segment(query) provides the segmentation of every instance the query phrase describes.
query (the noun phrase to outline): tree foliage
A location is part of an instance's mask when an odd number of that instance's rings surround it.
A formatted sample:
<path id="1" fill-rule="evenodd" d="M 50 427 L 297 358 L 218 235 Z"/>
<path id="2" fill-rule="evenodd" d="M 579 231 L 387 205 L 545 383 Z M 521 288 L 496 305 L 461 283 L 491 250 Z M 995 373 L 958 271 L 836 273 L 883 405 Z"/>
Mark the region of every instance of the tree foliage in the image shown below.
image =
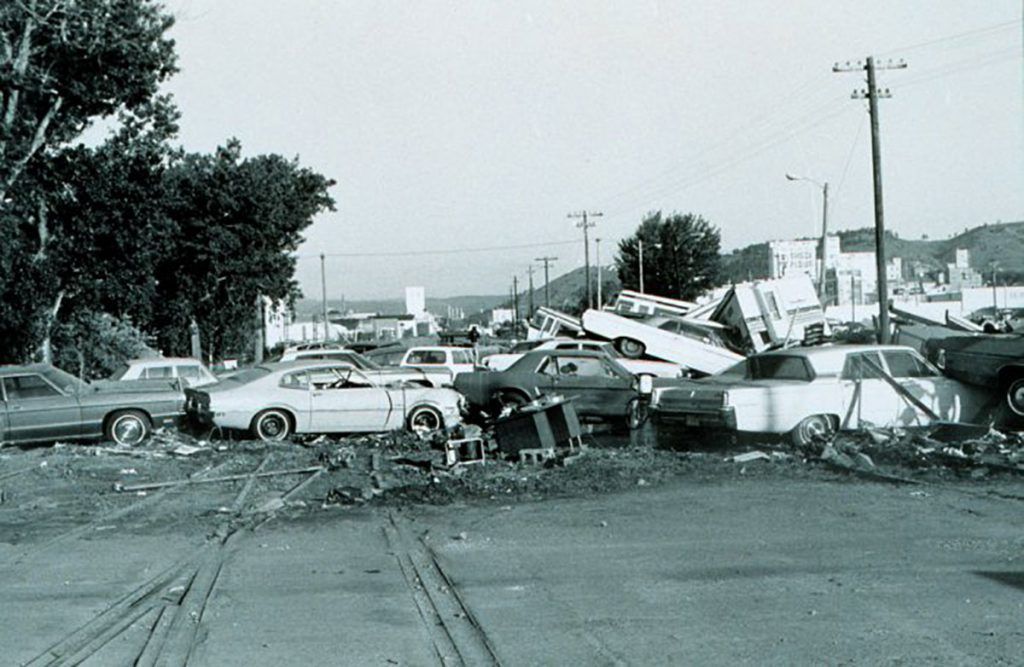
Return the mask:
<path id="1" fill-rule="evenodd" d="M 720 235 L 718 230 L 706 220 L 698 215 L 674 213 L 666 217 L 660 211 L 647 214 L 633 235 L 620 241 L 616 258 L 617 273 L 624 289 L 639 290 L 639 240 L 643 240 L 643 258 L 645 291 L 649 294 L 685 300 L 692 300 L 717 284 L 719 272 Z"/>

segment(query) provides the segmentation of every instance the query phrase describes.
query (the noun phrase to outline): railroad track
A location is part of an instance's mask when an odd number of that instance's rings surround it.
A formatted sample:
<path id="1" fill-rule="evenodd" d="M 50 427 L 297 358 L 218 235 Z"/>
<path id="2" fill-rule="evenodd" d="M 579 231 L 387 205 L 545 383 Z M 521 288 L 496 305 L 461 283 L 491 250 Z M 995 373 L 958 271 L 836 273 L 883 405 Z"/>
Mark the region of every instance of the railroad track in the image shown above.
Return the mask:
<path id="1" fill-rule="evenodd" d="M 498 666 L 502 663 L 490 639 L 459 592 L 456 585 L 443 568 L 436 554 L 422 538 L 414 537 L 405 523 L 389 511 L 387 523 L 382 527 L 386 539 L 394 554 L 432 644 L 439 664 L 443 666 L 461 665 L 469 667 L 488 665 Z"/>
<path id="2" fill-rule="evenodd" d="M 188 664 L 195 652 L 198 635 L 208 603 L 213 597 L 220 574 L 245 536 L 274 517 L 274 513 L 247 514 L 243 511 L 258 474 L 263 471 L 271 457 L 269 453 L 248 478 L 230 506 L 235 516 L 221 523 L 210 540 L 199 550 L 177 561 L 100 612 L 89 621 L 60 639 L 26 664 L 30 666 L 47 666 L 78 665 L 90 658 L 102 656 L 101 650 L 128 628 L 140 624 L 148 630 L 131 664 L 141 667 L 166 667 Z M 281 496 L 286 500 L 300 491 L 323 471 L 319 470 L 311 474 Z M 81 533 L 76 529 L 54 539 L 69 539 L 69 535 Z M 137 508 L 137 503 L 117 511 L 124 513 Z M 166 497 L 164 492 L 145 498 Z M 167 491 L 186 487 L 170 487 Z M 108 515 L 99 520 L 111 520 Z"/>

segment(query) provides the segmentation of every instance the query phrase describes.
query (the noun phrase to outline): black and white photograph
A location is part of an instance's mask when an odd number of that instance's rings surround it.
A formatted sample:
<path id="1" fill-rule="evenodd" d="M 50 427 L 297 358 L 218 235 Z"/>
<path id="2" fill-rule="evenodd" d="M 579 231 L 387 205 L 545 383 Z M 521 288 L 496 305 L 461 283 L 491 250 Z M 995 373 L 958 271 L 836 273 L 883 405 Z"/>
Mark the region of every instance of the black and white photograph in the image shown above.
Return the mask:
<path id="1" fill-rule="evenodd" d="M 315 665 L 461 667 L 680 665 L 1024 665 L 1024 0 L 0 0 L 0 666 L 174 667 Z"/>

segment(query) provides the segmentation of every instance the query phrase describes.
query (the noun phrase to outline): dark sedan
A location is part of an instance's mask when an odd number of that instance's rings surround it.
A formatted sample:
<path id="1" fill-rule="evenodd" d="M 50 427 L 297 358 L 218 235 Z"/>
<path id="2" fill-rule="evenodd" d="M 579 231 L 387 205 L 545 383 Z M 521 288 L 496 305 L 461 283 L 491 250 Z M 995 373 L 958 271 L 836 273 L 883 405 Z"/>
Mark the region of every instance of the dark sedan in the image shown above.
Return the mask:
<path id="1" fill-rule="evenodd" d="M 454 387 L 465 396 L 471 406 L 493 413 L 505 405 L 522 405 L 544 394 L 559 395 L 573 399 L 576 412 L 581 418 L 608 420 L 629 420 L 641 396 L 640 381 L 614 360 L 602 353 L 577 350 L 546 350 L 527 353 L 504 371 L 480 371 L 460 374 L 455 378 Z"/>
<path id="2" fill-rule="evenodd" d="M 998 391 L 1005 399 L 1007 406 L 1018 416 L 1024 417 L 1024 334 L 974 334 L 927 340 L 925 344 L 926 356 L 947 375 L 964 382 Z"/>
<path id="3" fill-rule="evenodd" d="M 50 365 L 35 364 L 20 366 L 0 366 L 0 445 L 50 441 L 58 439 L 92 439 L 105 438 L 121 445 L 136 445 L 146 440 L 154 425 L 174 424 L 184 415 L 184 395 L 180 388 L 171 382 L 160 381 L 131 383 L 102 382 L 91 384 Z"/>

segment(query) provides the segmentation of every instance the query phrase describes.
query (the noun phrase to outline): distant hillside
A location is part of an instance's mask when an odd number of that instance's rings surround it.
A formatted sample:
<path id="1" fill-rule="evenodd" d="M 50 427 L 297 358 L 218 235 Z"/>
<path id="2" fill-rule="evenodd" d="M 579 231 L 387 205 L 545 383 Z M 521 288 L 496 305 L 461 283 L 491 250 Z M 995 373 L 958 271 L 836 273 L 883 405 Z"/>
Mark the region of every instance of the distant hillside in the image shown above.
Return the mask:
<path id="1" fill-rule="evenodd" d="M 551 280 L 549 286 L 550 306 L 554 309 L 570 313 L 578 313 L 582 311 L 581 306 L 585 301 L 586 272 L 584 267 L 580 267 Z M 615 269 L 609 265 L 602 269 L 602 296 L 606 299 L 621 288 Z M 535 273 L 534 296 L 534 307 L 538 308 L 545 305 L 545 294 L 542 274 L 539 281 Z M 520 307 L 526 312 L 529 302 L 529 290 L 527 289 L 520 293 Z M 596 300 L 597 292 L 597 267 L 591 267 L 591 287 Z M 505 306 L 510 299 L 505 298 Z"/>
<path id="2" fill-rule="evenodd" d="M 448 306 L 462 309 L 468 315 L 492 308 L 509 299 L 506 295 L 474 295 L 442 298 L 427 298 L 427 310 L 440 316 L 446 315 Z M 396 314 L 405 312 L 405 299 L 351 300 L 328 299 L 328 308 L 339 310 L 350 310 L 354 312 L 374 312 L 384 314 Z M 321 300 L 305 298 L 298 301 L 296 305 L 296 314 L 301 319 L 308 318 L 321 312 Z"/>
<path id="3" fill-rule="evenodd" d="M 954 260 L 956 248 L 965 248 L 970 252 L 970 266 L 984 273 L 992 271 L 992 262 L 997 262 L 1002 279 L 1017 280 L 1024 279 L 1024 222 L 987 224 L 967 230 L 951 238 L 943 239 L 903 239 L 890 232 L 886 233 L 886 249 L 889 257 L 900 257 L 906 262 L 916 261 L 935 271 L 939 271 Z M 762 243 L 745 247 L 723 256 L 723 271 L 726 281 L 748 280 L 748 267 L 754 264 L 750 259 L 768 244 Z M 842 252 L 860 252 L 873 251 L 875 247 L 873 227 L 839 232 Z"/>

